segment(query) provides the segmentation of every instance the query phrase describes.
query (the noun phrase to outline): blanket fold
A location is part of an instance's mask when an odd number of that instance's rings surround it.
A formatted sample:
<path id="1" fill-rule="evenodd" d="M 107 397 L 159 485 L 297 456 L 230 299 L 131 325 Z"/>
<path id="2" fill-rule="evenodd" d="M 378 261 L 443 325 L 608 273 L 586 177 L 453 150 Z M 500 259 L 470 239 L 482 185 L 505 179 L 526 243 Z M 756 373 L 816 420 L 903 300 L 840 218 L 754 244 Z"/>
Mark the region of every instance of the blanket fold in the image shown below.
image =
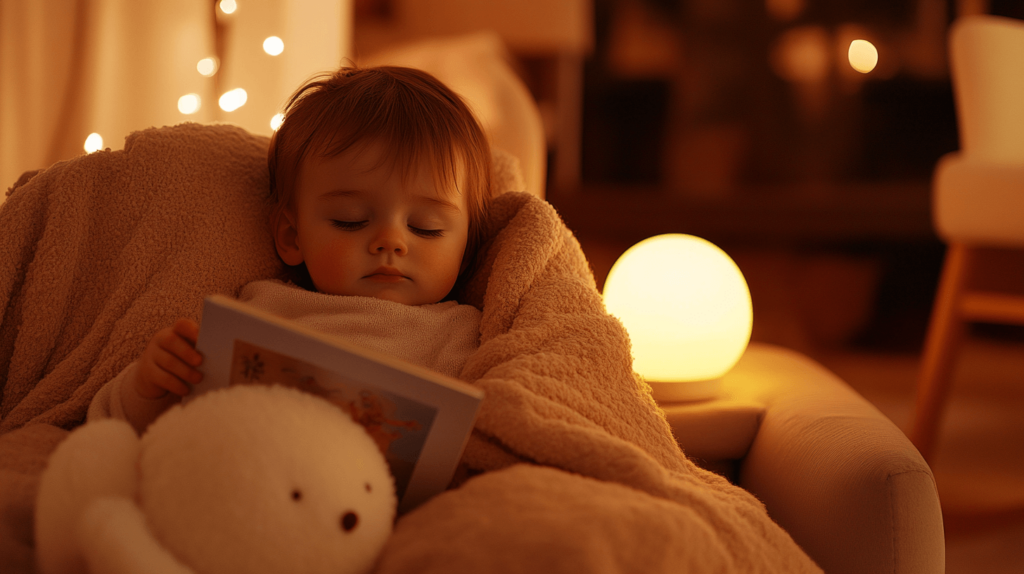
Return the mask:
<path id="1" fill-rule="evenodd" d="M 752 495 L 691 463 L 680 450 L 648 387 L 632 371 L 628 339 L 620 323 L 606 313 L 581 247 L 549 204 L 525 193 L 507 193 L 497 198 L 487 221 L 487 238 L 476 263 L 475 272 L 456 297 L 482 310 L 479 344 L 459 376 L 487 393 L 461 465 L 468 479 L 401 518 L 376 570 L 382 573 L 416 571 L 793 572 L 819 571 Z M 184 316 L 198 319 L 203 296 L 213 293 L 233 294 L 253 279 L 278 277 L 282 272 L 267 227 L 265 140 L 233 127 L 187 124 L 132 134 L 123 152 L 102 152 L 55 165 L 14 190 L 0 212 L 0 308 L 0 433 L 34 422 L 70 428 L 82 421 L 91 396 L 138 355 L 153 332 Z"/>
<path id="2" fill-rule="evenodd" d="M 253 136 L 237 127 L 184 124 L 169 128 L 151 129 L 128 136 L 124 151 L 98 152 L 56 164 L 12 190 L 0 213 L 0 309 L 4 309 L 0 333 L 0 434 L 34 421 L 69 428 L 83 421 L 91 397 L 140 353 L 151 335 L 180 317 L 199 319 L 203 295 L 216 292 L 234 296 L 240 287 L 253 279 L 276 276 L 281 268 L 265 223 L 268 215 L 266 155 L 267 138 Z"/>
<path id="3" fill-rule="evenodd" d="M 491 212 L 492 236 L 460 300 L 482 306 L 481 346 L 469 359 L 460 377 L 485 390 L 485 398 L 462 463 L 470 476 L 482 473 L 402 518 L 382 558 L 380 572 L 401 572 L 421 560 L 435 565 L 422 571 L 467 572 L 559 571 L 656 572 L 718 571 L 733 572 L 815 572 L 819 569 L 768 516 L 759 500 L 719 476 L 699 468 L 683 455 L 647 385 L 633 372 L 628 337 L 620 322 L 607 313 L 580 245 L 550 205 L 520 192 L 499 196 Z M 471 531 L 458 537 L 473 540 L 456 551 L 445 549 L 452 532 Z M 642 555 L 634 551 L 657 536 L 668 546 Z M 659 526 L 653 527 L 595 524 L 599 518 Z M 482 519 L 473 508 L 485 508 L 501 518 Z M 519 556 L 514 562 L 502 563 L 510 554 Z M 603 566 L 591 568 L 596 556 Z"/>

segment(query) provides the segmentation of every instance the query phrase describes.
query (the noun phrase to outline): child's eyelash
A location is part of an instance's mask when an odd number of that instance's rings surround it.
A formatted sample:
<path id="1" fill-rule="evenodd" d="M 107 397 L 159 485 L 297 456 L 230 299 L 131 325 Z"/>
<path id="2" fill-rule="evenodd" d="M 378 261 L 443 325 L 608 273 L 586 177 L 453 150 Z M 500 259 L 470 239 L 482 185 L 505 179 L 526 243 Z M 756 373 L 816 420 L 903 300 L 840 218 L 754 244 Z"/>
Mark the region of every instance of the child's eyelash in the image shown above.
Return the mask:
<path id="1" fill-rule="evenodd" d="M 365 221 L 351 221 L 331 220 L 331 224 L 336 228 L 349 231 L 355 231 L 363 228 L 369 222 Z M 438 229 L 425 229 L 409 226 L 409 229 L 414 233 L 422 237 L 442 237 L 445 231 Z"/>
<path id="2" fill-rule="evenodd" d="M 361 228 L 368 222 L 364 221 L 349 221 L 331 220 L 331 223 L 334 227 L 345 230 L 356 230 Z"/>
<path id="3" fill-rule="evenodd" d="M 416 234 L 425 237 L 439 237 L 443 236 L 443 230 L 427 230 L 409 226 L 412 231 Z"/>

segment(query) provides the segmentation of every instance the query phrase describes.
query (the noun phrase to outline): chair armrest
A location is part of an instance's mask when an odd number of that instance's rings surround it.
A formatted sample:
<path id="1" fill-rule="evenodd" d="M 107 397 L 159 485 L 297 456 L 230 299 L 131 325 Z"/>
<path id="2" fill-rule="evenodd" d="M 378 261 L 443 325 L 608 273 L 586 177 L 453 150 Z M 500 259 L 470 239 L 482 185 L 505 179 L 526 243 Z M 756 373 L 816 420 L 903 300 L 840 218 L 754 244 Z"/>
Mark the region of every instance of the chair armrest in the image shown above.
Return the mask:
<path id="1" fill-rule="evenodd" d="M 932 471 L 904 434 L 884 415 L 831 372 L 799 353 L 766 345 L 752 345 L 738 364 L 723 380 L 723 391 L 736 399 L 756 402 L 766 406 L 759 428 L 745 458 L 739 463 L 738 482 L 763 502 L 774 520 L 827 572 L 943 572 L 945 560 L 942 516 Z"/>

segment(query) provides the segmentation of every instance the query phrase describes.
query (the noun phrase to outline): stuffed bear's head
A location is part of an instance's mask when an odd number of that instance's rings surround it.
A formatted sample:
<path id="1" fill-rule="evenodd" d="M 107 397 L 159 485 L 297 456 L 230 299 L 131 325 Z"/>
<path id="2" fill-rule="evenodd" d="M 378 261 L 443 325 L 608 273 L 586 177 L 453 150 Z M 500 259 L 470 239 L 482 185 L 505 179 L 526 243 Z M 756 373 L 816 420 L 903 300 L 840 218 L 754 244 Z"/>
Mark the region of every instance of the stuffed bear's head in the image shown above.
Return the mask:
<path id="1" fill-rule="evenodd" d="M 368 572 L 391 531 L 396 505 L 393 482 L 384 458 L 370 436 L 346 414 L 318 397 L 280 386 L 239 386 L 208 393 L 183 406 L 174 407 L 152 424 L 143 437 L 139 474 L 139 503 L 157 539 L 179 559 L 199 572 L 231 573 Z"/>

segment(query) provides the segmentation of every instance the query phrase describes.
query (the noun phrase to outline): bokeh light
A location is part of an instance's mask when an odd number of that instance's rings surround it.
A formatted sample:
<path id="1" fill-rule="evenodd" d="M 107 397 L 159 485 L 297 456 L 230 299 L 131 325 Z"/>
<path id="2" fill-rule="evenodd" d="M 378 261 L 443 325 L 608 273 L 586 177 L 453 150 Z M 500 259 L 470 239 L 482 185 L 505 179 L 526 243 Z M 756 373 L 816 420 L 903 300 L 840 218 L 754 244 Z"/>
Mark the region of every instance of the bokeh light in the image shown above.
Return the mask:
<path id="1" fill-rule="evenodd" d="M 284 119 L 284 114 L 278 113 L 273 116 L 270 121 L 270 126 L 272 130 L 277 131 L 283 123 Z"/>
<path id="2" fill-rule="evenodd" d="M 178 101 L 178 109 L 180 113 L 187 115 L 196 113 L 201 107 L 201 99 L 199 95 L 194 93 L 190 93 L 180 97 Z"/>
<path id="3" fill-rule="evenodd" d="M 824 81 L 829 73 L 830 66 L 831 42 L 828 34 L 824 27 L 809 25 L 790 29 L 783 33 L 772 49 L 770 56 L 770 62 L 777 75 L 791 82 L 815 84 Z"/>
<path id="4" fill-rule="evenodd" d="M 243 106 L 247 100 L 247 94 L 245 90 L 241 88 L 237 88 L 224 93 L 219 99 L 219 105 L 222 110 L 229 112 L 234 111 Z"/>
<path id="5" fill-rule="evenodd" d="M 237 4 L 235 0 L 221 0 L 218 5 L 221 11 L 225 14 L 233 14 L 237 9 Z"/>
<path id="6" fill-rule="evenodd" d="M 92 153 L 103 149 L 103 139 L 101 135 L 95 132 L 90 134 L 87 137 L 84 144 L 84 150 L 88 153 Z"/>
<path id="7" fill-rule="evenodd" d="M 774 19 L 784 22 L 789 22 L 799 17 L 806 7 L 806 0 L 765 0 L 765 6 L 766 10 Z"/>
<path id="8" fill-rule="evenodd" d="M 862 39 L 858 39 L 851 42 L 848 52 L 848 56 L 851 67 L 857 71 L 865 74 L 871 72 L 876 66 L 878 62 L 878 53 L 876 48 L 871 42 Z"/>
<path id="9" fill-rule="evenodd" d="M 212 57 L 208 57 L 200 60 L 197 64 L 197 71 L 202 75 L 206 77 L 213 76 L 217 71 L 219 67 L 218 59 Z"/>
<path id="10" fill-rule="evenodd" d="M 284 44 L 281 38 L 274 36 L 270 36 L 263 41 L 263 48 L 266 53 L 272 56 L 276 56 L 282 53 L 284 49 Z"/>

